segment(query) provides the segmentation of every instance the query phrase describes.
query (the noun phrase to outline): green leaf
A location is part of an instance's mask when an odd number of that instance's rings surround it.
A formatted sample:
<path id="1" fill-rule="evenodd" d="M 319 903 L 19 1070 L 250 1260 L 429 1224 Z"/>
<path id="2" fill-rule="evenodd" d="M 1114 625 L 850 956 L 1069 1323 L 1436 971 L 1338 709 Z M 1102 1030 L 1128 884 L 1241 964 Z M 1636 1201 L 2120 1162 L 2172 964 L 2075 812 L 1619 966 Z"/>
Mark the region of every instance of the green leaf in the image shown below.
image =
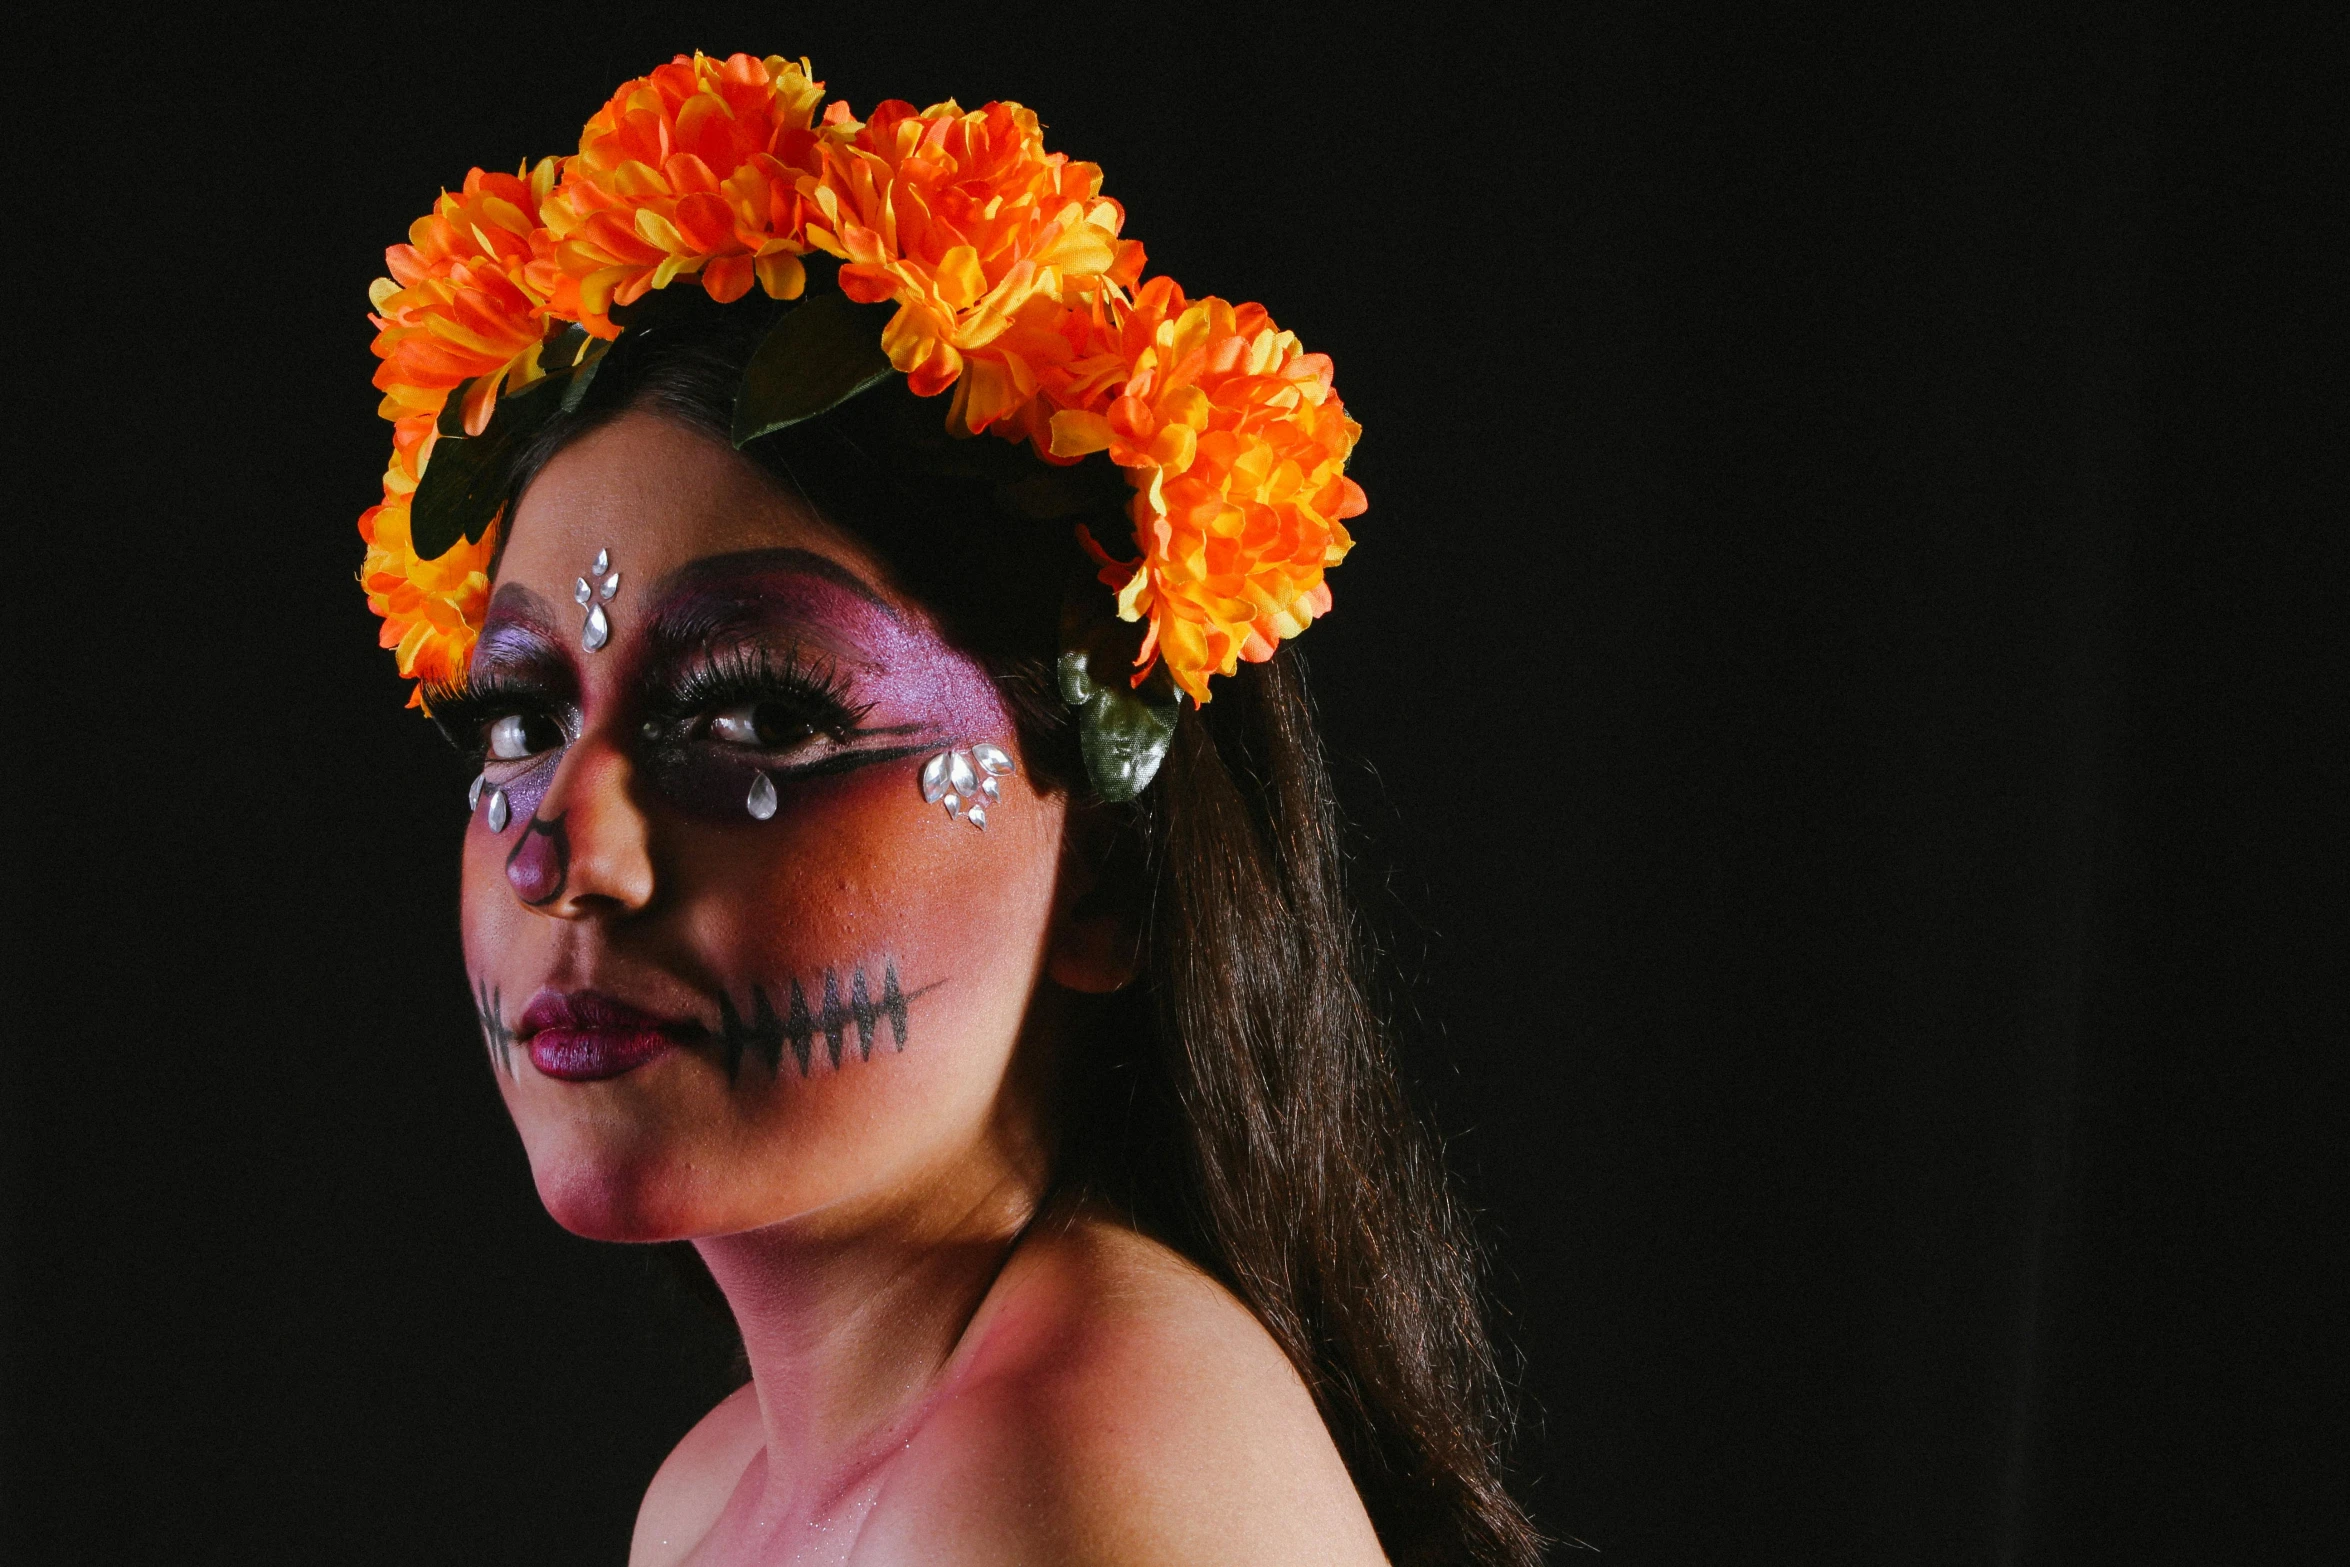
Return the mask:
<path id="1" fill-rule="evenodd" d="M 509 443 L 494 426 L 481 437 L 441 435 L 432 447 L 424 475 L 411 500 L 411 542 L 418 557 L 432 560 L 452 549 L 460 538 L 476 542 L 494 519 L 503 498 L 505 465 L 499 461 Z"/>
<path id="2" fill-rule="evenodd" d="M 1080 749 L 1093 790 L 1106 803 L 1133 800 L 1153 780 L 1170 745 L 1181 713 L 1180 697 L 1161 663 L 1138 689 L 1129 680 L 1143 628 L 1120 621 L 1110 612 L 1106 588 L 1090 577 L 1072 588 L 1064 603 L 1058 677 L 1062 699 L 1078 712 Z"/>
<path id="3" fill-rule="evenodd" d="M 442 434 L 433 445 L 424 474 L 411 500 L 411 544 L 420 558 L 435 559 L 463 539 L 470 543 L 480 541 L 504 504 L 514 455 L 561 406 L 558 398 L 541 394 L 554 378 L 543 378 L 521 392 L 499 400 L 488 428 L 478 437 Z"/>
<path id="4" fill-rule="evenodd" d="M 463 405 L 478 378 L 470 378 L 450 390 L 436 424 L 437 432 L 444 437 L 462 437 L 465 433 L 463 425 Z"/>
<path id="5" fill-rule="evenodd" d="M 551 384 L 561 385 L 560 410 L 565 413 L 575 412 L 593 380 L 598 365 L 612 345 L 611 341 L 593 336 L 577 323 L 565 323 L 548 337 L 541 348 L 539 360 L 542 376 L 514 396 L 529 395 Z"/>
<path id="6" fill-rule="evenodd" d="M 881 330 L 889 316 L 888 306 L 859 306 L 837 292 L 810 297 L 783 315 L 757 347 L 745 371 L 734 414 L 733 441 L 738 448 L 759 437 L 822 414 L 895 372 L 880 346 Z"/>
<path id="7" fill-rule="evenodd" d="M 560 401 L 560 410 L 566 414 L 576 411 L 587 392 L 601 362 L 612 346 L 612 341 L 580 333 L 586 339 L 585 347 L 579 350 L 576 366 L 563 374 L 564 386 Z"/>

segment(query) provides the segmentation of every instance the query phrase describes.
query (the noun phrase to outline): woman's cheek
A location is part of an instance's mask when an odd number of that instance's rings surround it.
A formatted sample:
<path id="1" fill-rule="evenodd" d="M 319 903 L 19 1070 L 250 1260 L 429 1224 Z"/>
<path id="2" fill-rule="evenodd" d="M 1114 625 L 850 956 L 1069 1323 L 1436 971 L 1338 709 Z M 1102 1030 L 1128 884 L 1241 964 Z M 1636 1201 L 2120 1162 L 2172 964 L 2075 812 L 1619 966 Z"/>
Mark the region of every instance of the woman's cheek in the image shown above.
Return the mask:
<path id="1" fill-rule="evenodd" d="M 916 762 L 899 761 L 795 786 L 774 819 L 715 834 L 697 832 L 680 880 L 690 893 L 688 946 L 703 957 L 723 998 L 726 1029 L 751 1055 L 774 1055 L 779 1071 L 798 1075 L 846 1068 L 882 1052 L 936 1049 L 978 1032 L 1006 1051 L 1042 958 L 1057 863 L 1061 805 L 1014 784 L 984 831 L 921 801 Z"/>

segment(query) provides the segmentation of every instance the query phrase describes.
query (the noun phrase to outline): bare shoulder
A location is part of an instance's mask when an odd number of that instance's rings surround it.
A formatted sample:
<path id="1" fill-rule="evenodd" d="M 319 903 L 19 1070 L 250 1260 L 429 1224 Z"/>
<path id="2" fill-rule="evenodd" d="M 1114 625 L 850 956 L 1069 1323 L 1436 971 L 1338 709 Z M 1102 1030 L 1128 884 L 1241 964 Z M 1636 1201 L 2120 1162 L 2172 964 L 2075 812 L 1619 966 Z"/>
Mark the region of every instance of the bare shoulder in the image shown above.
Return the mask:
<path id="1" fill-rule="evenodd" d="M 867 1528 L 875 1559 L 1153 1563 L 1379 1563 L 1384 1559 L 1354 1486 L 1305 1385 L 1261 1323 L 1225 1288 L 1175 1252 L 1114 1222 L 1082 1217 L 1048 1235 L 1033 1235 L 971 1326 L 961 1364 L 892 1475 Z"/>
<path id="2" fill-rule="evenodd" d="M 674 1448 L 653 1479 L 640 1506 L 630 1546 L 629 1567 L 666 1567 L 683 1559 L 705 1535 L 726 1504 L 749 1463 L 761 1451 L 763 1432 L 754 1388 L 748 1382 L 707 1413 Z"/>

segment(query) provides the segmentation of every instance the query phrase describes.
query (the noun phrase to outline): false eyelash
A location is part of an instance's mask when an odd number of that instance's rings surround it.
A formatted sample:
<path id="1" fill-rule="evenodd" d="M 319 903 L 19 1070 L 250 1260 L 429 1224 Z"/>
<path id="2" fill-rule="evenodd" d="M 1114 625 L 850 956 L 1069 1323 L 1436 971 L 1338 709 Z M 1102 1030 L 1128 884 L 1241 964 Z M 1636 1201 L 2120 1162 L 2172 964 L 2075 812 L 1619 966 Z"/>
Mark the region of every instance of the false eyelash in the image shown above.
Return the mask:
<path id="1" fill-rule="evenodd" d="M 806 659 L 796 645 L 785 649 L 779 657 L 762 644 L 737 644 L 708 652 L 700 661 L 678 673 L 667 687 L 648 695 L 647 709 L 676 723 L 709 711 L 762 700 L 781 700 L 802 708 L 814 726 L 841 738 L 858 726 L 873 705 L 854 701 L 849 684 L 833 663 Z"/>
<path id="2" fill-rule="evenodd" d="M 426 685 L 422 694 L 436 728 L 462 753 L 478 762 L 487 751 L 487 726 L 496 718 L 512 713 L 559 714 L 561 705 L 550 692 L 535 684 L 510 680 L 495 675 L 454 685 Z"/>

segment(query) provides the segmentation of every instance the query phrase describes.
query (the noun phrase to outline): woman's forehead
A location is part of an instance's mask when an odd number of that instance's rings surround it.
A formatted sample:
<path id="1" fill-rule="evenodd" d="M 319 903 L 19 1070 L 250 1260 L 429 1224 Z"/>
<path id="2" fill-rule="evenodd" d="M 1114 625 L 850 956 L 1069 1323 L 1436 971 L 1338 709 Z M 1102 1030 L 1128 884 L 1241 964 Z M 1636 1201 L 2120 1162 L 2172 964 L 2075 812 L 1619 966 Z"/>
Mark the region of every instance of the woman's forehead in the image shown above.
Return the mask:
<path id="1" fill-rule="evenodd" d="M 826 520 L 728 445 L 706 434 L 648 413 L 627 413 L 583 435 L 559 451 L 533 479 L 516 508 L 497 570 L 497 585 L 516 584 L 566 600 L 578 579 L 620 571 L 624 581 L 647 587 L 700 562 L 717 563 L 701 571 L 705 590 L 732 572 L 774 575 L 773 552 L 792 551 L 812 574 L 854 584 L 878 601 L 888 597 L 881 562 L 850 533 Z"/>

